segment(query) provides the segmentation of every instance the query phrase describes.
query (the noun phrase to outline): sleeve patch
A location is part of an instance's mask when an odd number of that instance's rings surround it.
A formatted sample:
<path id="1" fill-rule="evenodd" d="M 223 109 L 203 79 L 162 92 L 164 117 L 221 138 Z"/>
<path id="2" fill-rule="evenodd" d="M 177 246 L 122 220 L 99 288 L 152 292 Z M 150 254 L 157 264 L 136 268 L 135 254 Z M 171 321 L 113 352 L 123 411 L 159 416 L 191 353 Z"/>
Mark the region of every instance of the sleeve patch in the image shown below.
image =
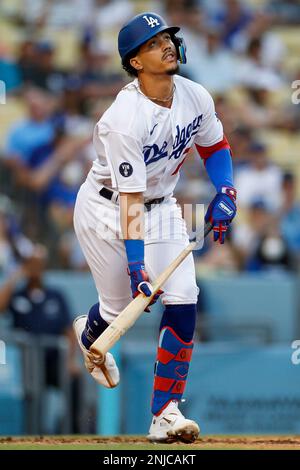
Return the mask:
<path id="1" fill-rule="evenodd" d="M 120 174 L 124 177 L 128 177 L 132 175 L 133 171 L 133 168 L 131 164 L 127 162 L 122 162 L 119 166 L 119 170 Z"/>

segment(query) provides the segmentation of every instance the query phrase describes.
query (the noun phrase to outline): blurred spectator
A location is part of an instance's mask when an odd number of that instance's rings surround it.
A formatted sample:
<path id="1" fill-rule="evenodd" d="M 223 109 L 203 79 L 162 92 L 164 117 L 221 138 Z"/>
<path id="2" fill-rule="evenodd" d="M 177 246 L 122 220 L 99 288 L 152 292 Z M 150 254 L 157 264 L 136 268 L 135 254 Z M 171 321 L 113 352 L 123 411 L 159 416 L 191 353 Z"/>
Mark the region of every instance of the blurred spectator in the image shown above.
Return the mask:
<path id="1" fill-rule="evenodd" d="M 55 78 L 57 71 L 54 65 L 54 45 L 49 41 L 41 41 L 36 44 L 36 60 L 37 62 L 30 79 L 33 85 L 43 89 L 56 91 L 52 83 Z"/>
<path id="2" fill-rule="evenodd" d="M 235 51 L 241 54 L 245 54 L 249 47 L 250 43 L 256 39 L 260 41 L 260 61 L 266 68 L 270 68 L 276 70 L 280 70 L 286 53 L 286 49 L 279 35 L 272 31 L 272 26 L 274 20 L 272 16 L 262 12 L 256 12 L 246 29 L 235 35 L 232 45 L 234 50 Z"/>
<path id="3" fill-rule="evenodd" d="M 213 19 L 218 25 L 223 34 L 223 40 L 225 45 L 231 47 L 234 40 L 235 36 L 246 28 L 249 24 L 252 19 L 252 13 L 248 5 L 244 2 L 240 0 L 224 0 L 221 7 L 220 11 L 216 13 Z"/>
<path id="4" fill-rule="evenodd" d="M 289 248 L 298 261 L 300 261 L 300 203 L 298 198 L 297 200 L 297 185 L 295 176 L 290 172 L 284 174 L 282 184 L 282 204 L 279 213 L 281 232 Z"/>
<path id="5" fill-rule="evenodd" d="M 82 78 L 75 73 L 65 77 L 61 92 L 59 113 L 56 115 L 57 123 L 68 135 L 81 136 L 87 137 L 92 135 L 94 124 L 90 118 L 84 115 L 83 84 Z"/>
<path id="6" fill-rule="evenodd" d="M 202 9 L 209 18 L 214 18 L 222 9 L 223 4 L 223 0 L 198 0 L 198 4 L 200 4 Z"/>
<path id="7" fill-rule="evenodd" d="M 12 319 L 12 325 L 14 329 L 20 329 L 38 337 L 42 335 L 52 335 L 56 337 L 65 336 L 69 343 L 66 373 L 70 374 L 73 381 L 73 391 L 75 395 L 77 384 L 76 379 L 80 371 L 76 361 L 76 343 L 72 327 L 71 317 L 67 303 L 61 292 L 57 289 L 48 287 L 44 282 L 43 275 L 46 265 L 47 253 L 45 247 L 35 244 L 32 254 L 23 260 L 20 268 L 9 277 L 0 289 L 0 312 L 9 311 Z M 59 393 L 59 352 L 54 346 L 46 349 L 45 360 L 45 393 L 41 398 L 41 409 L 45 414 L 42 418 L 45 427 L 41 432 L 50 433 L 59 433 L 59 421 L 53 424 L 53 428 L 49 427 L 53 417 L 49 416 L 50 411 L 48 399 L 52 396 L 53 388 Z M 19 286 L 20 281 L 23 281 L 23 286 Z M 63 419 L 63 415 L 58 418 Z"/>
<path id="8" fill-rule="evenodd" d="M 89 140 L 85 137 L 71 136 L 58 132 L 52 142 L 38 147 L 31 154 L 25 165 L 19 167 L 16 174 L 19 184 L 26 188 L 39 194 L 38 203 L 44 206 L 48 206 L 55 202 L 65 203 L 67 205 L 74 203 L 78 189 L 85 175 L 80 164 L 80 159 L 77 167 L 75 159 L 80 158 L 79 153 L 87 144 Z"/>
<path id="9" fill-rule="evenodd" d="M 275 164 L 271 163 L 267 156 L 267 149 L 262 143 L 256 142 L 252 144 L 250 151 L 250 160 L 249 164 L 241 168 L 236 172 L 235 179 L 235 184 L 238 194 L 239 207 L 244 208 L 249 208 L 254 200 L 258 200 L 262 201 L 270 211 L 274 212 L 280 207 L 281 201 L 281 193 L 280 189 L 282 176 L 281 171 Z"/>
<path id="10" fill-rule="evenodd" d="M 164 0 L 164 11 L 161 12 L 162 16 L 168 18 L 168 23 L 171 24 L 180 26 L 181 33 L 184 37 L 189 49 L 192 47 L 193 43 L 200 39 L 200 37 L 204 29 L 204 15 L 198 1 L 196 0 Z M 191 52 L 195 52 L 194 48 Z"/>
<path id="11" fill-rule="evenodd" d="M 82 94 L 85 101 L 89 100 L 91 101 L 97 98 L 103 98 L 116 95 L 125 84 L 125 77 L 120 68 L 118 72 L 112 71 L 112 61 L 113 53 L 110 45 L 107 41 L 99 44 L 92 44 L 81 43 L 81 57 L 80 64 L 78 68 L 78 76 L 81 81 Z"/>
<path id="12" fill-rule="evenodd" d="M 252 89 L 265 89 L 270 91 L 278 89 L 283 86 L 283 82 L 279 74 L 274 70 L 267 66 L 263 60 L 262 45 L 262 40 L 260 37 L 256 37 L 249 42 L 245 58 L 242 59 L 238 68 L 238 79 L 241 84 Z"/>
<path id="13" fill-rule="evenodd" d="M 17 62 L 20 72 L 22 83 L 25 84 L 30 83 L 34 74 L 37 61 L 36 52 L 36 47 L 34 41 L 30 39 L 27 39 L 20 44 Z"/>
<path id="14" fill-rule="evenodd" d="M 7 196 L 0 194 L 0 274 L 8 275 L 13 272 L 14 272 L 20 260 L 31 255 L 32 254 L 33 246 L 31 242 L 21 231 L 18 210 L 17 208 Z"/>
<path id="15" fill-rule="evenodd" d="M 251 143 L 253 140 L 252 130 L 247 127 L 243 126 L 237 126 L 230 134 L 229 139 L 232 151 L 234 168 L 236 171 L 249 164 L 250 158 L 250 153 Z"/>
<path id="16" fill-rule="evenodd" d="M 79 116 L 72 116 L 70 102 L 66 108 L 66 115 L 57 119 L 52 118 L 54 109 L 52 101 L 45 93 L 35 89 L 31 89 L 26 94 L 29 116 L 26 121 L 16 126 L 9 135 L 5 162 L 7 166 L 13 170 L 13 174 L 18 186 L 31 191 L 26 196 L 28 200 L 31 193 L 31 226 L 40 222 L 44 223 L 48 213 L 44 210 L 49 207 L 50 215 L 55 224 L 60 223 L 60 219 L 69 227 L 72 223 L 73 207 L 78 189 L 90 167 L 90 161 L 84 154 L 84 149 L 90 141 L 90 129 Z M 66 125 L 79 135 L 65 135 L 63 126 Z M 35 216 L 41 221 L 32 219 L 35 205 L 39 211 Z M 39 236 L 32 232 L 31 237 Z"/>
<path id="17" fill-rule="evenodd" d="M 224 47 L 221 41 L 221 34 L 219 29 L 215 27 L 212 27 L 207 30 L 203 39 L 202 49 L 198 50 L 197 55 L 192 56 L 188 63 L 188 69 L 190 72 L 190 78 L 204 86 L 212 93 L 219 93 L 224 92 L 232 88 L 236 83 L 236 60 L 232 52 Z"/>
<path id="18" fill-rule="evenodd" d="M 274 221 L 272 225 L 267 227 L 265 236 L 260 239 L 256 250 L 248 260 L 246 267 L 247 270 L 252 271 L 264 271 L 274 273 L 280 273 L 283 271 L 294 271 L 296 267 L 290 251 L 287 244 L 283 238 L 278 227 Z"/>
<path id="19" fill-rule="evenodd" d="M 84 149 L 91 137 L 71 136 L 58 132 L 54 140 L 35 149 L 26 163 L 16 168 L 15 175 L 20 186 L 30 191 L 32 196 L 28 223 L 31 229 L 30 236 L 38 237 L 43 236 L 51 246 L 51 255 L 57 255 L 57 250 L 61 234 L 72 227 L 73 209 L 78 190 L 90 167 L 90 161 L 85 158 Z"/>
<path id="20" fill-rule="evenodd" d="M 180 34 L 184 39 L 188 53 L 188 59 L 186 64 L 180 66 L 180 73 L 184 76 L 197 82 L 200 83 L 199 71 L 201 67 L 201 63 L 199 61 L 199 54 L 203 55 L 205 52 L 205 45 L 203 36 L 204 28 L 204 16 L 196 1 L 177 0 L 176 2 L 170 1 L 165 1 L 165 7 L 166 11 L 162 13 L 168 18 L 168 24 L 180 25 Z"/>
<path id="21" fill-rule="evenodd" d="M 233 107 L 238 123 L 253 130 L 256 130 L 274 128 L 283 126 L 282 114 L 278 112 L 278 106 L 272 102 L 272 93 L 275 92 L 272 81 L 269 81 L 268 75 L 255 75 L 255 71 L 251 70 L 251 78 L 247 78 L 247 84 L 244 83 L 244 97 Z M 246 108 L 248 112 L 244 112 Z"/>
<path id="22" fill-rule="evenodd" d="M 257 249 L 260 239 L 266 234 L 267 228 L 272 222 L 272 215 L 263 201 L 258 198 L 251 201 L 249 208 L 240 215 L 239 219 L 233 228 L 233 242 L 240 255 L 240 256 L 243 261 L 244 268 L 249 258 L 253 256 L 253 254 Z"/>
<path id="23" fill-rule="evenodd" d="M 55 48 L 53 44 L 49 41 L 44 40 L 35 44 L 35 64 L 31 71 L 30 76 L 27 76 L 27 84 L 43 89 L 50 91 L 54 93 L 60 91 L 63 81 L 63 73 L 57 69 L 54 63 L 54 56 Z"/>
<path id="24" fill-rule="evenodd" d="M 259 199 L 255 199 L 251 204 L 249 208 L 246 212 L 246 216 L 242 222 L 235 224 L 233 234 L 233 242 L 240 255 L 243 267 L 246 271 L 271 271 L 294 270 L 295 266 L 292 260 L 291 253 L 287 244 L 282 236 L 281 231 L 276 218 L 268 209 L 264 202 Z"/>
<path id="25" fill-rule="evenodd" d="M 53 140 L 55 131 L 54 123 L 50 118 L 54 108 L 54 99 L 48 94 L 41 90 L 34 88 L 29 88 L 24 94 L 25 105 L 27 110 L 27 118 L 21 122 L 17 123 L 9 130 L 6 147 L 4 155 L 6 164 L 11 167 L 14 168 L 26 163 L 35 149 L 42 145 L 48 144 Z"/>
<path id="26" fill-rule="evenodd" d="M 58 70 L 54 64 L 54 60 L 55 46 L 51 41 L 47 40 L 34 41 L 33 39 L 29 38 L 20 43 L 18 55 L 16 61 L 16 65 L 20 84 L 46 90 L 55 93 L 59 92 L 62 86 L 64 74 L 62 71 Z"/>
<path id="27" fill-rule="evenodd" d="M 231 134 L 236 131 L 235 130 L 237 126 L 237 122 L 239 122 L 239 117 L 240 110 L 238 107 L 234 107 L 230 101 L 227 93 L 225 93 L 215 95 L 215 106 L 217 114 L 223 125 L 224 133 L 230 138 Z"/>

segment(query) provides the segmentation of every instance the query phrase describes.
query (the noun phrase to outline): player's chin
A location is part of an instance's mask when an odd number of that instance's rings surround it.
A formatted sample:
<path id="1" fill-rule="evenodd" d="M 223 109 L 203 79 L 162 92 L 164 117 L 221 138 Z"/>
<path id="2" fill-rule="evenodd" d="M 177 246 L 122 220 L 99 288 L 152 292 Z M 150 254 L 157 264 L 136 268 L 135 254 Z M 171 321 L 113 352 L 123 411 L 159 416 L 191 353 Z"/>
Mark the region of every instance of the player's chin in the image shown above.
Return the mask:
<path id="1" fill-rule="evenodd" d="M 177 62 L 173 64 L 170 64 L 166 70 L 166 74 L 171 76 L 178 73 L 179 69 L 179 66 Z"/>

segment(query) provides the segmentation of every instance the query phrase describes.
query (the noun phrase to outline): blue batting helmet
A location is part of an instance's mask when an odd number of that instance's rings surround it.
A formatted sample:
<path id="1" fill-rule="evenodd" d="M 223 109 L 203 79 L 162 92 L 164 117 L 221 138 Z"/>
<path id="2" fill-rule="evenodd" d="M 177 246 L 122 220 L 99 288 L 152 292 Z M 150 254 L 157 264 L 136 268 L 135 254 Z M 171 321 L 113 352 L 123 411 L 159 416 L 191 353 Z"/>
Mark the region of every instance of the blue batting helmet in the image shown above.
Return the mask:
<path id="1" fill-rule="evenodd" d="M 123 63 L 127 56 L 132 52 L 137 49 L 151 38 L 157 34 L 164 31 L 168 31 L 172 34 L 173 38 L 180 28 L 175 26 L 170 27 L 161 16 L 151 12 L 145 12 L 136 16 L 123 26 L 119 33 L 118 40 L 118 49 Z M 185 51 L 185 46 L 182 38 L 177 38 L 177 43 L 175 44 L 180 62 L 184 63 L 186 62 Z"/>

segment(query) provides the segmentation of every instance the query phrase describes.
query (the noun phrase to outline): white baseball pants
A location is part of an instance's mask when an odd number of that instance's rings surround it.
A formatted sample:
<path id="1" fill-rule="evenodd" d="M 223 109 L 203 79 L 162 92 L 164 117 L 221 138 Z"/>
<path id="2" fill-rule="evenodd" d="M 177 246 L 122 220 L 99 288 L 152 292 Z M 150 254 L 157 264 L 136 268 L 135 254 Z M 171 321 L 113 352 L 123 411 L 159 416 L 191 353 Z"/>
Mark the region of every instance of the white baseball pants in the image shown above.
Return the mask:
<path id="1" fill-rule="evenodd" d="M 111 323 L 114 319 L 132 300 L 130 284 L 130 279 L 127 273 L 127 258 L 124 243 L 122 239 L 119 215 L 119 205 L 100 196 L 99 191 L 100 187 L 90 174 L 86 181 L 81 187 L 77 197 L 74 214 L 74 225 L 76 234 L 93 276 L 99 298 L 101 316 L 107 323 Z M 145 267 L 151 280 L 155 279 L 175 258 L 189 242 L 185 222 L 175 198 L 169 198 L 153 208 L 149 212 L 145 210 Z M 162 304 L 196 304 L 199 289 L 196 284 L 194 261 L 191 253 L 176 270 L 162 288 L 164 292 L 161 296 Z"/>

